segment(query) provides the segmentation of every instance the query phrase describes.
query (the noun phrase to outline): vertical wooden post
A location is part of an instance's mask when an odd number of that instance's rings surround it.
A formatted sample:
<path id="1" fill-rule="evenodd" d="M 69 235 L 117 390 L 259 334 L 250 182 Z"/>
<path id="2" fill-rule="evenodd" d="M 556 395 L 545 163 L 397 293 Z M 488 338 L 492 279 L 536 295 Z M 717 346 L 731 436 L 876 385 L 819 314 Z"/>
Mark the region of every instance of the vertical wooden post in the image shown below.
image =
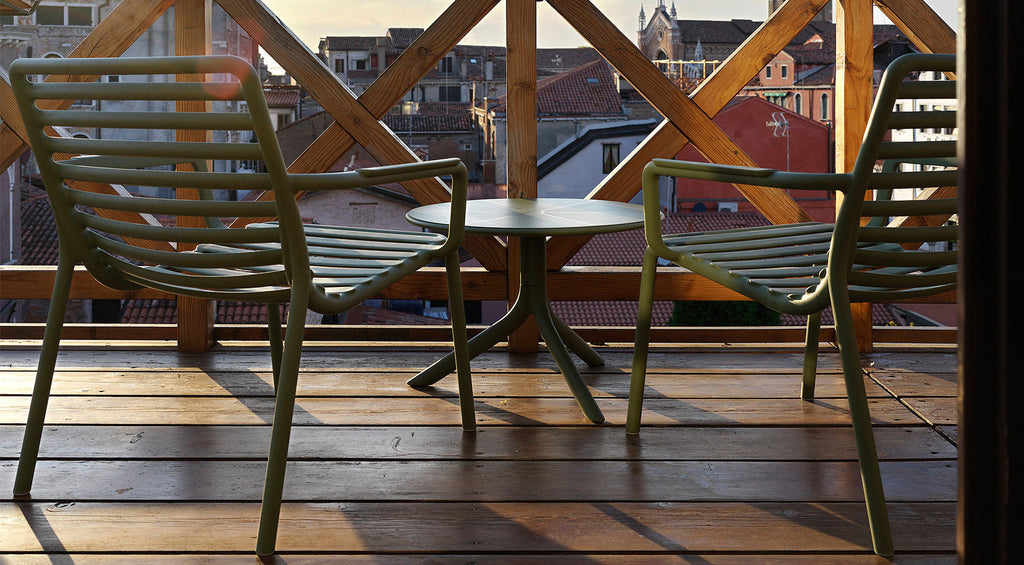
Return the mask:
<path id="1" fill-rule="evenodd" d="M 836 16 L 836 88 L 835 113 L 836 135 L 836 172 L 846 172 L 852 169 L 868 122 L 873 99 L 873 2 L 869 0 L 840 0 L 837 5 Z M 872 349 L 872 305 L 868 303 L 856 303 L 852 305 L 859 350 L 869 353 Z M 837 198 L 837 208 L 842 201 Z"/>
<path id="2" fill-rule="evenodd" d="M 536 72 L 536 0 L 506 0 L 507 90 L 507 176 L 508 198 L 537 198 L 537 125 Z M 538 331 L 532 319 L 508 337 L 510 350 L 517 352 L 530 352 L 538 350 Z M 508 292 L 510 307 L 519 292 L 520 246 L 519 238 L 509 238 L 508 251 Z"/>
<path id="3" fill-rule="evenodd" d="M 176 0 L 174 8 L 175 32 L 175 55 L 206 55 L 212 53 L 212 0 Z M 179 351 L 196 352 L 208 350 L 212 342 L 212 333 L 215 317 L 215 302 L 180 295 L 177 299 L 177 334 Z M 176 134 L 177 141 L 209 141 L 209 131 L 178 130 Z M 205 101 L 180 101 L 175 104 L 178 111 L 207 111 L 210 107 Z M 195 217 L 178 217 L 178 226 L 189 227 L 203 227 L 202 219 Z M 176 189 L 177 198 L 188 199 L 198 199 L 198 193 L 192 189 Z M 178 81 L 189 81 L 200 77 L 179 76 Z M 178 251 L 188 250 L 190 246 L 179 243 Z M 190 165 L 178 165 L 185 168 Z"/>

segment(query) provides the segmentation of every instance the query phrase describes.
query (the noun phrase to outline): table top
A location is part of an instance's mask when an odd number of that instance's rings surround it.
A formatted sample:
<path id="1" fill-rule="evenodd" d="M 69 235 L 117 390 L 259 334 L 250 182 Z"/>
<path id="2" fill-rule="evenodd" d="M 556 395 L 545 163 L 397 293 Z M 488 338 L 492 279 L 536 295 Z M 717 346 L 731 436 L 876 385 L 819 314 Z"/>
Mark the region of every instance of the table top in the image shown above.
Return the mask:
<path id="1" fill-rule="evenodd" d="M 466 223 L 466 232 L 496 235 L 526 236 L 579 235 L 621 231 L 643 227 L 643 208 L 639 205 L 603 200 L 555 198 L 524 199 L 520 198 L 473 199 L 467 202 Z M 433 229 L 447 229 L 450 203 L 441 203 L 416 208 L 407 213 L 407 220 L 416 225 Z"/>

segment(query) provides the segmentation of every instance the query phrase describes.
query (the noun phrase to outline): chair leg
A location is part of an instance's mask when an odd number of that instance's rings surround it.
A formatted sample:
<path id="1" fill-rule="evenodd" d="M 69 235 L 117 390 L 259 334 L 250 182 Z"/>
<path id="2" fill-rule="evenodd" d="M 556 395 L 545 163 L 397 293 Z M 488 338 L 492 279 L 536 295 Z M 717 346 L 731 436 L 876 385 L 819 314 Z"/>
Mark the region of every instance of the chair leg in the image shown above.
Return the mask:
<path id="1" fill-rule="evenodd" d="M 804 400 L 813 400 L 814 396 L 820 331 L 821 312 L 817 312 L 809 315 L 807 321 L 805 344 L 803 372 L 801 391 L 801 398 Z"/>
<path id="2" fill-rule="evenodd" d="M 864 377 L 860 368 L 860 359 L 849 301 L 845 295 L 840 296 L 831 288 L 832 292 L 832 306 L 851 415 L 873 547 L 876 554 L 887 557 L 894 555 L 893 541 L 888 516 L 864 383 Z"/>
<path id="3" fill-rule="evenodd" d="M 286 325 L 280 367 L 280 374 L 277 385 L 275 409 L 260 517 L 256 549 L 257 556 L 271 556 L 275 551 L 292 422 L 305 321 L 305 314 L 308 302 L 308 293 L 302 292 L 297 294 L 294 290 Z"/>
<path id="4" fill-rule="evenodd" d="M 457 378 L 462 426 L 464 431 L 474 431 L 476 427 L 473 390 L 472 384 L 470 362 L 470 353 L 467 336 L 465 308 L 462 290 L 459 257 L 456 251 L 445 257 L 445 264 L 447 276 L 449 305 L 453 337 L 453 346 Z"/>
<path id="5" fill-rule="evenodd" d="M 41 438 L 62 331 L 74 268 L 74 262 L 61 253 L 58 260 L 58 267 L 52 292 L 37 371 L 15 481 L 13 493 L 15 497 L 24 497 L 29 495 L 33 481 Z"/>
<path id="6" fill-rule="evenodd" d="M 282 353 L 283 348 L 281 322 L 280 305 L 275 303 L 266 304 L 268 316 L 268 337 L 272 363 L 273 380 L 275 392 L 278 386 Z"/>
<path id="7" fill-rule="evenodd" d="M 639 295 L 638 313 L 631 373 L 631 380 L 628 403 L 626 430 L 627 434 L 639 434 L 645 385 L 645 381 L 653 304 L 654 285 L 656 276 L 657 256 L 648 248 L 644 254 Z"/>

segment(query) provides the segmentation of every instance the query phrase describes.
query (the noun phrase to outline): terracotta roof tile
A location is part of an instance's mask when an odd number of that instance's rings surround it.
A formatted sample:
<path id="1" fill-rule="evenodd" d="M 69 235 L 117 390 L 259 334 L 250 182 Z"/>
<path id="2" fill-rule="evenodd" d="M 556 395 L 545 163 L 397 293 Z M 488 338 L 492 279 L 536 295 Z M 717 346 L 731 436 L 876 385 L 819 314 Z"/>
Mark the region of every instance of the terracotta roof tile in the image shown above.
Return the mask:
<path id="1" fill-rule="evenodd" d="M 21 256 L 20 263 L 27 265 L 57 265 L 58 245 L 56 227 L 46 192 L 42 189 L 25 184 L 22 186 L 21 217 Z"/>
<path id="2" fill-rule="evenodd" d="M 299 88 L 286 87 L 284 88 L 278 88 L 264 89 L 264 94 L 268 107 L 292 107 L 297 106 L 300 95 Z"/>
<path id="3" fill-rule="evenodd" d="M 603 60 L 596 60 L 574 69 L 541 79 L 537 84 L 537 112 L 539 116 L 622 115 L 622 101 L 614 82 L 609 65 Z M 507 97 L 503 95 L 493 109 L 497 112 L 504 112 L 507 102 Z"/>

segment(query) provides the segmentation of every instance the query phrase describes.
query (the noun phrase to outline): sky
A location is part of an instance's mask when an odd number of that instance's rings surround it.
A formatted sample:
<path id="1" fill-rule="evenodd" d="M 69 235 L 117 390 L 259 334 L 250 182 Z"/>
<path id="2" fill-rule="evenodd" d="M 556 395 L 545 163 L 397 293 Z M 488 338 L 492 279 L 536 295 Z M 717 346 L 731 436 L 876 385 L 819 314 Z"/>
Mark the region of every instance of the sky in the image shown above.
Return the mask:
<path id="1" fill-rule="evenodd" d="M 450 4 L 452 0 L 261 0 L 294 34 L 315 53 L 320 38 L 328 36 L 383 36 L 389 27 L 428 27 Z M 767 16 L 767 0 L 674 0 L 678 17 L 682 19 L 703 19 L 712 20 L 749 19 L 762 22 Z M 568 47 L 583 46 L 587 43 L 546 3 L 538 3 L 538 47 Z M 650 16 L 659 0 L 591 0 L 629 39 L 635 40 L 640 6 Z M 501 45 L 505 42 L 504 3 L 500 3 L 459 43 L 468 44 Z M 925 0 L 953 29 L 957 30 L 957 8 L 960 0 Z M 876 21 L 888 23 L 876 10 Z M 665 0 L 665 4 L 671 8 L 673 0 Z M 277 66 L 268 60 L 272 70 Z"/>

